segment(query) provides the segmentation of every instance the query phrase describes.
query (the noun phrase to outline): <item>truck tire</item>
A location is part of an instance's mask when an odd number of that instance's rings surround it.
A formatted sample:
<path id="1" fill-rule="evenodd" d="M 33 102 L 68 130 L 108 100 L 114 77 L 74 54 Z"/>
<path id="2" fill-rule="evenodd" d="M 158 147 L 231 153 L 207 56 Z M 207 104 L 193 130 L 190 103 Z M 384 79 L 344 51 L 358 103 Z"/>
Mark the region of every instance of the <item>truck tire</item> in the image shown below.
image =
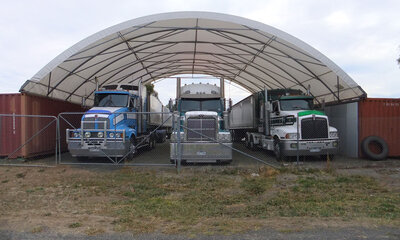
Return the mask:
<path id="1" fill-rule="evenodd" d="M 132 135 L 132 137 L 130 139 L 130 146 L 129 150 L 130 152 L 127 157 L 129 161 L 131 159 L 132 159 L 137 155 L 138 149 L 135 148 L 136 144 L 136 139 L 134 135 Z"/>
<path id="2" fill-rule="evenodd" d="M 381 138 L 377 136 L 368 136 L 362 141 L 361 148 L 363 153 L 369 158 L 373 160 L 383 160 L 387 158 L 389 151 L 389 149 L 387 143 Z"/>
<path id="3" fill-rule="evenodd" d="M 156 145 L 156 137 L 153 133 L 151 136 L 150 134 L 149 141 L 147 148 L 149 150 L 150 150 L 154 149 Z"/>

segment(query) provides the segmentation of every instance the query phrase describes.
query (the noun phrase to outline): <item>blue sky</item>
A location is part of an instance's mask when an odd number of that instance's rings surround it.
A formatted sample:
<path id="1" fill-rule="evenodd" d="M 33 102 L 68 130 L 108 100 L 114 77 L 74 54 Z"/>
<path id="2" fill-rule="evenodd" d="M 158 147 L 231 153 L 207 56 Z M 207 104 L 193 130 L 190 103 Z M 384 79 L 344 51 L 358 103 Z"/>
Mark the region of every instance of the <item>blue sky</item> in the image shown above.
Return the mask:
<path id="1" fill-rule="evenodd" d="M 351 0 L 324 1 L 310 0 L 241 0 L 219 1 L 211 0 L 191 1 L 187 0 L 131 1 L 89 1 L 78 1 L 74 0 L 62 1 L 32 0 L 7 1 L 3 0 L 0 12 L 0 92 L 17 92 L 23 83 L 59 54 L 77 42 L 100 30 L 127 20 L 151 14 L 175 11 L 210 11 L 231 14 L 262 22 L 284 31 L 302 40 L 317 49 L 346 71 L 371 97 L 400 97 L 400 70 L 396 60 L 400 53 L 400 22 L 397 17 L 400 10 L 400 0 Z M 243 93 L 232 86 L 231 95 L 241 97 Z"/>

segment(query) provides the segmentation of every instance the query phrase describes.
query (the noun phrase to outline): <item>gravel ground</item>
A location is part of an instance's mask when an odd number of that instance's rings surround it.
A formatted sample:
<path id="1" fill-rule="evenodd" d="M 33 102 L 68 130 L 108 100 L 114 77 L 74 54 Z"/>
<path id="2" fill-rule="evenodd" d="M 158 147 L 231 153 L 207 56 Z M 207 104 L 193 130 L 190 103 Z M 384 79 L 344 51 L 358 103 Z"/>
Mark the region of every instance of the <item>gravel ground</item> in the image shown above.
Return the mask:
<path id="1" fill-rule="evenodd" d="M 286 233 L 268 229 L 243 234 L 231 235 L 197 236 L 185 236 L 169 235 L 155 234 L 133 235 L 128 233 L 122 234 L 108 234 L 92 236 L 82 235 L 63 235 L 51 232 L 31 233 L 19 233 L 1 230 L 0 231 L 0 239 L 5 240 L 73 240 L 71 239 L 78 240 L 126 240 L 130 239 L 147 240 L 163 239 L 170 240 L 176 239 L 179 240 L 187 239 L 200 240 L 223 240 L 227 239 L 236 240 L 243 240 L 250 239 L 254 240 L 263 239 L 308 239 L 313 240 L 328 239 L 371 239 L 400 239 L 400 229 L 383 227 L 375 228 L 371 229 L 358 227 L 351 227 L 353 228 L 326 229 L 324 228 L 315 230 L 295 231 Z"/>

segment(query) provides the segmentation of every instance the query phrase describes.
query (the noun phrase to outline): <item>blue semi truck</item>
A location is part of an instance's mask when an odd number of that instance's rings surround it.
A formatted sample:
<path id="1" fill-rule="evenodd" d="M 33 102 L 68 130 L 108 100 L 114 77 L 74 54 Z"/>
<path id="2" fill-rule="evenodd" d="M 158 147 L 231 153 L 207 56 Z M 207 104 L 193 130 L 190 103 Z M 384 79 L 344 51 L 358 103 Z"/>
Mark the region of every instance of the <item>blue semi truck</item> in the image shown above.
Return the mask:
<path id="1" fill-rule="evenodd" d="M 132 157 L 141 148 L 154 149 L 157 141 L 163 141 L 167 135 L 171 134 L 172 121 L 169 109 L 162 105 L 155 92 L 149 92 L 145 86 L 139 84 L 138 86 L 128 85 L 109 85 L 100 90 L 95 92 L 94 103 L 93 107 L 84 114 L 81 119 L 81 127 L 78 129 L 67 129 L 66 135 L 69 151 L 73 157 L 83 158 L 90 157 Z"/>

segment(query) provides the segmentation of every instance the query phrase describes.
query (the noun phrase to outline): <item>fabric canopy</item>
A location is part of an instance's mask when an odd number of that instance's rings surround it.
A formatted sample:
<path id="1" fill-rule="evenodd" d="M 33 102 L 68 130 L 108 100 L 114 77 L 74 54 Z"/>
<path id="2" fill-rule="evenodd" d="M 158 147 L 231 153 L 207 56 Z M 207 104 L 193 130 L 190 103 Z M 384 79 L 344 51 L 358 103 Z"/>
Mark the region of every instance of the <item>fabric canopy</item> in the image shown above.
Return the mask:
<path id="1" fill-rule="evenodd" d="M 141 80 L 145 83 L 180 74 L 205 74 L 223 78 L 238 84 L 251 92 L 274 88 L 291 88 L 306 91 L 309 87 L 312 94 L 318 102 L 335 103 L 357 99 L 366 95 L 362 88 L 334 63 L 318 51 L 302 41 L 282 31 L 262 23 L 235 16 L 217 13 L 203 12 L 174 12 L 147 16 L 127 21 L 98 32 L 79 42 L 62 53 L 49 63 L 22 86 L 20 91 L 81 104 L 83 98 L 87 99 L 88 104 L 92 103 L 93 96 L 97 82 L 100 86 L 117 83 L 134 84 Z"/>

